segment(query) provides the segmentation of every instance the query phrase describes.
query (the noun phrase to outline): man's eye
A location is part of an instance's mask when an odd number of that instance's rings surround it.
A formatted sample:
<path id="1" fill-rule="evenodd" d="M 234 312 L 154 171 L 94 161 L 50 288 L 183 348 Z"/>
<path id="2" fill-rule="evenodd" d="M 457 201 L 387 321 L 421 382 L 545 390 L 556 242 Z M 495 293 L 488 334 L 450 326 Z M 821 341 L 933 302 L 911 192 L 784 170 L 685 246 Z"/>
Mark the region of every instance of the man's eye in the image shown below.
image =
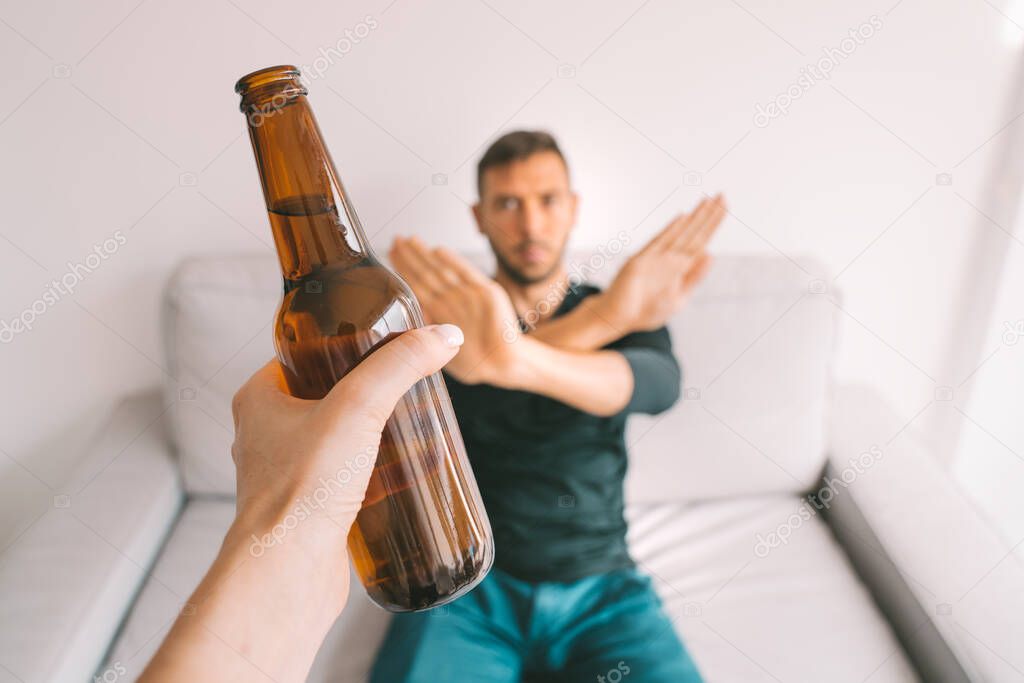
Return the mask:
<path id="1" fill-rule="evenodd" d="M 559 197 L 553 194 L 551 195 L 544 195 L 542 198 L 542 203 L 546 206 L 556 206 L 559 202 Z"/>
<path id="2" fill-rule="evenodd" d="M 503 210 L 512 210 L 516 209 L 518 205 L 518 201 L 514 198 L 506 198 L 499 201 L 499 208 Z"/>

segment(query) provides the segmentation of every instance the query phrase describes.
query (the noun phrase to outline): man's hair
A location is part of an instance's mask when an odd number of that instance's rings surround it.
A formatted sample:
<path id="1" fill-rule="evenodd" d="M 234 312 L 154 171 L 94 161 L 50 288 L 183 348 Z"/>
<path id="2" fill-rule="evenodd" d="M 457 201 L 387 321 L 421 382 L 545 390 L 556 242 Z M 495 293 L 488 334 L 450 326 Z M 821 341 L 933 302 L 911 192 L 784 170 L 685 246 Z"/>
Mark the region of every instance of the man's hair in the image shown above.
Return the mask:
<path id="1" fill-rule="evenodd" d="M 568 174 L 568 165 L 554 137 L 545 131 L 528 131 L 522 130 L 507 133 L 492 143 L 478 162 L 477 171 L 478 194 L 482 197 L 483 181 L 484 174 L 487 169 L 504 166 L 527 158 L 539 152 L 553 152 L 561 159 Z"/>

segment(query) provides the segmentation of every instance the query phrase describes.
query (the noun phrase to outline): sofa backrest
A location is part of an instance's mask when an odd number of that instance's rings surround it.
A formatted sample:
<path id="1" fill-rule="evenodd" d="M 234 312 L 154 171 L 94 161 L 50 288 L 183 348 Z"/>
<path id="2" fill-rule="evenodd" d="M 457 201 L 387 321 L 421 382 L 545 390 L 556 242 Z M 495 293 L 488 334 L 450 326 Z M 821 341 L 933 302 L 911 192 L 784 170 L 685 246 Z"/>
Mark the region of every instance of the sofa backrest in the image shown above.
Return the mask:
<path id="1" fill-rule="evenodd" d="M 670 323 L 674 347 L 683 368 L 683 397 L 675 407 L 658 416 L 633 416 L 629 423 L 630 468 L 626 495 L 631 502 L 688 501 L 751 493 L 804 491 L 811 488 L 824 466 L 826 409 L 836 340 L 836 292 L 819 293 L 821 283 L 787 258 L 754 254 L 717 255 L 713 268 L 690 302 Z M 267 255 L 200 256 L 183 262 L 169 281 L 164 303 L 164 338 L 169 367 L 175 379 L 164 388 L 170 407 L 173 439 L 187 489 L 194 494 L 234 495 L 234 470 L 230 455 L 233 426 L 230 403 L 236 389 L 274 354 L 271 323 L 282 292 L 277 260 Z M 618 263 L 597 263 L 591 253 L 571 253 L 569 264 L 603 287 L 618 268 Z M 802 259 L 807 272 L 824 272 L 812 261 Z M 487 263 L 486 255 L 467 254 L 476 263 Z"/>

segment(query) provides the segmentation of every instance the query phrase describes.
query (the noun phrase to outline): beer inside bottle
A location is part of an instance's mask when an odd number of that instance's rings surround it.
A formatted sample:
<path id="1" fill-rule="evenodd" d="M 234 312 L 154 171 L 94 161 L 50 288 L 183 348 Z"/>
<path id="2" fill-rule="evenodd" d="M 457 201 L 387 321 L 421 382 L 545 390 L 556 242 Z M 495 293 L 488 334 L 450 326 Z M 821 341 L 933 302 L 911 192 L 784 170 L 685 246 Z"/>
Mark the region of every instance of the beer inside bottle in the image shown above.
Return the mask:
<path id="1" fill-rule="evenodd" d="M 369 353 L 405 331 L 423 325 L 420 309 L 409 287 L 374 256 L 324 143 L 296 67 L 278 66 L 250 73 L 235 84 L 246 118 L 284 280 L 284 294 L 274 322 L 274 344 L 291 394 L 304 399 L 320 399 Z M 356 571 L 372 599 L 390 611 L 416 611 L 444 604 L 467 592 L 487 574 L 494 557 L 492 534 L 443 380 L 439 373 L 419 381 L 399 402 L 386 424 L 367 493 L 347 541 Z"/>

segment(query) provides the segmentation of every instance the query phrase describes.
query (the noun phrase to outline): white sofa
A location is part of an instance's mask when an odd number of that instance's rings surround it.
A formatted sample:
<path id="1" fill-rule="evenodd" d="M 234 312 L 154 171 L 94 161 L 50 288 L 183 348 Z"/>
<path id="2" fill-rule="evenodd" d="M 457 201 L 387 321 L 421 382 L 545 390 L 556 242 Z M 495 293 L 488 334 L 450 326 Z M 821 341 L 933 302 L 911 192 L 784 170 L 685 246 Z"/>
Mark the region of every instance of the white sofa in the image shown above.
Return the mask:
<path id="1" fill-rule="evenodd" d="M 632 553 L 653 577 L 677 628 L 708 682 L 805 681 L 1024 681 L 1024 571 L 932 460 L 925 442 L 868 387 L 833 383 L 831 367 L 838 341 L 840 298 L 786 259 L 753 255 L 723 255 L 693 301 L 671 324 L 675 347 L 684 368 L 684 400 L 663 416 L 632 418 L 628 510 Z M 0 682 L 135 680 L 213 557 L 234 512 L 230 398 L 251 372 L 273 355 L 270 324 L 281 290 L 276 261 L 264 255 L 195 258 L 181 265 L 168 285 L 164 306 L 167 371 L 176 381 L 123 401 L 85 453 L 62 498 L 0 557 Z M 356 582 L 352 600 L 322 648 L 310 681 L 363 681 L 390 616 L 369 603 Z M 827 508 L 806 498 L 816 490 Z M 611 265 L 594 277 L 600 283 L 610 275 Z"/>

